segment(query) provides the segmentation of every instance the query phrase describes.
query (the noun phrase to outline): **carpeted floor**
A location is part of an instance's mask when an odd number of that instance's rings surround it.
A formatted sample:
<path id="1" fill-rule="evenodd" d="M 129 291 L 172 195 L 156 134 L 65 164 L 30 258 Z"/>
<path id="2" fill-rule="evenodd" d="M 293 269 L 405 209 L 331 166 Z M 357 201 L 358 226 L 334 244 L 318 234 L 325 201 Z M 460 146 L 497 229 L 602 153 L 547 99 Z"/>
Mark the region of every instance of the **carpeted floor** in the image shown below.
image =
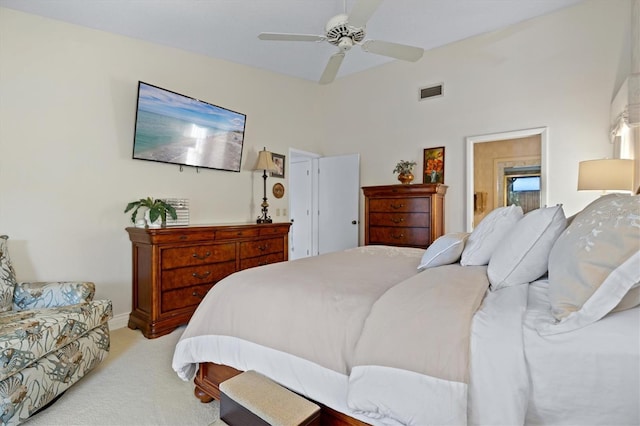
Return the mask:
<path id="1" fill-rule="evenodd" d="M 219 406 L 217 401 L 206 404 L 201 403 L 193 394 L 193 382 L 185 382 L 178 378 L 171 366 L 174 348 L 184 329 L 180 328 L 168 335 L 155 339 L 145 339 L 139 331 L 123 328 L 111 331 L 111 350 L 107 359 L 92 372 L 73 386 L 52 406 L 28 420 L 25 424 L 29 426 L 86 425 L 133 425 L 137 426 L 152 425 L 219 425 Z"/>

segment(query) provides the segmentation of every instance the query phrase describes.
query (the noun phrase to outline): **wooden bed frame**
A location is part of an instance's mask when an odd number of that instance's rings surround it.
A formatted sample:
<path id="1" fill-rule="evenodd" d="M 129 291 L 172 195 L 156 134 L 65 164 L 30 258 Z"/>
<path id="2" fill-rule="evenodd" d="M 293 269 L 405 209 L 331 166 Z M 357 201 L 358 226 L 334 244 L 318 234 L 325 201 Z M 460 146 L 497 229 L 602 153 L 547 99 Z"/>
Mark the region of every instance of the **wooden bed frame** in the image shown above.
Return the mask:
<path id="1" fill-rule="evenodd" d="M 194 380 L 195 386 L 194 394 L 201 402 L 206 403 L 210 402 L 214 399 L 220 400 L 220 395 L 219 384 L 224 381 L 241 373 L 241 371 L 225 365 L 210 363 L 200 363 L 198 372 Z M 321 410 L 320 422 L 322 426 L 367 426 L 368 424 L 313 401 L 320 406 Z"/>

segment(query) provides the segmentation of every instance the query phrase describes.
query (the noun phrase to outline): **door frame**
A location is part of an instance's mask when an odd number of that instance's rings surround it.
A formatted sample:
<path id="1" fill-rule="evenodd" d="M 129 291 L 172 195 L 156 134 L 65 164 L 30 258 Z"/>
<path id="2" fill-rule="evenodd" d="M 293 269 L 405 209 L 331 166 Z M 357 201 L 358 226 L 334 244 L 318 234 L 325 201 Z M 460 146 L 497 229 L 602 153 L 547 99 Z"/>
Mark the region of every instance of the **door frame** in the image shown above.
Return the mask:
<path id="1" fill-rule="evenodd" d="M 311 200 L 311 212 L 310 216 L 311 222 L 311 237 L 310 256 L 316 256 L 318 253 L 318 239 L 317 237 L 319 232 L 318 223 L 318 206 L 319 202 L 318 179 L 318 160 L 322 156 L 316 153 L 305 151 L 293 148 L 289 148 L 288 154 L 290 163 L 298 159 L 306 159 L 311 160 L 311 168 L 310 172 L 311 176 L 311 185 L 312 189 Z M 290 213 L 292 210 L 291 205 L 294 194 L 290 192 L 288 199 L 289 211 Z M 289 245 L 291 251 L 292 244 Z"/>
<path id="2" fill-rule="evenodd" d="M 530 137 L 539 135 L 541 146 L 541 181 L 540 196 L 541 206 L 548 205 L 548 195 L 547 186 L 548 172 L 547 168 L 548 150 L 548 140 L 549 134 L 548 127 L 533 128 L 481 135 L 467 137 L 467 164 L 466 171 L 467 175 L 466 196 L 466 226 L 467 232 L 473 231 L 474 211 L 474 145 L 478 143 Z"/>

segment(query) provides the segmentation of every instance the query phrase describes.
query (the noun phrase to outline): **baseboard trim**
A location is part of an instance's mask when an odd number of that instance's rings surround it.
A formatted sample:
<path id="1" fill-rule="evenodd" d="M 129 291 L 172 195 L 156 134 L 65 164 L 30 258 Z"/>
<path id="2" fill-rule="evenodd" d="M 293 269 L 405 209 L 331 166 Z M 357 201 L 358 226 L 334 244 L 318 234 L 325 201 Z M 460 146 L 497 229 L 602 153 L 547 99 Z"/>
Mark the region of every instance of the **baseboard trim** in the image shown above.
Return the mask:
<path id="1" fill-rule="evenodd" d="M 125 313 L 118 315 L 114 316 L 110 321 L 109 319 L 109 327 L 112 331 L 113 330 L 126 327 L 128 325 L 129 313 Z"/>

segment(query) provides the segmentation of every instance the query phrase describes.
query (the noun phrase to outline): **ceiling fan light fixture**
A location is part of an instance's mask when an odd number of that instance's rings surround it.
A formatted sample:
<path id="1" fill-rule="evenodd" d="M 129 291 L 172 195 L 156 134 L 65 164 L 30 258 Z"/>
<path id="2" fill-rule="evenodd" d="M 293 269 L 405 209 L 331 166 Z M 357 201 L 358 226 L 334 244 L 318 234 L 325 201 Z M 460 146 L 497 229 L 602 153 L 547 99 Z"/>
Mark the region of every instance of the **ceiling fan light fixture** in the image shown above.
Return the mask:
<path id="1" fill-rule="evenodd" d="M 340 46 L 341 41 L 346 37 L 352 40 L 352 44 L 361 42 L 365 37 L 365 27 L 355 27 L 348 24 L 348 16 L 345 14 L 341 14 L 335 16 L 328 21 L 325 27 L 325 33 L 327 41 L 333 45 Z"/>
<path id="2" fill-rule="evenodd" d="M 352 39 L 348 37 L 342 37 L 339 42 L 338 46 L 341 50 L 342 51 L 346 51 L 350 50 L 353 45 L 354 44 Z"/>

